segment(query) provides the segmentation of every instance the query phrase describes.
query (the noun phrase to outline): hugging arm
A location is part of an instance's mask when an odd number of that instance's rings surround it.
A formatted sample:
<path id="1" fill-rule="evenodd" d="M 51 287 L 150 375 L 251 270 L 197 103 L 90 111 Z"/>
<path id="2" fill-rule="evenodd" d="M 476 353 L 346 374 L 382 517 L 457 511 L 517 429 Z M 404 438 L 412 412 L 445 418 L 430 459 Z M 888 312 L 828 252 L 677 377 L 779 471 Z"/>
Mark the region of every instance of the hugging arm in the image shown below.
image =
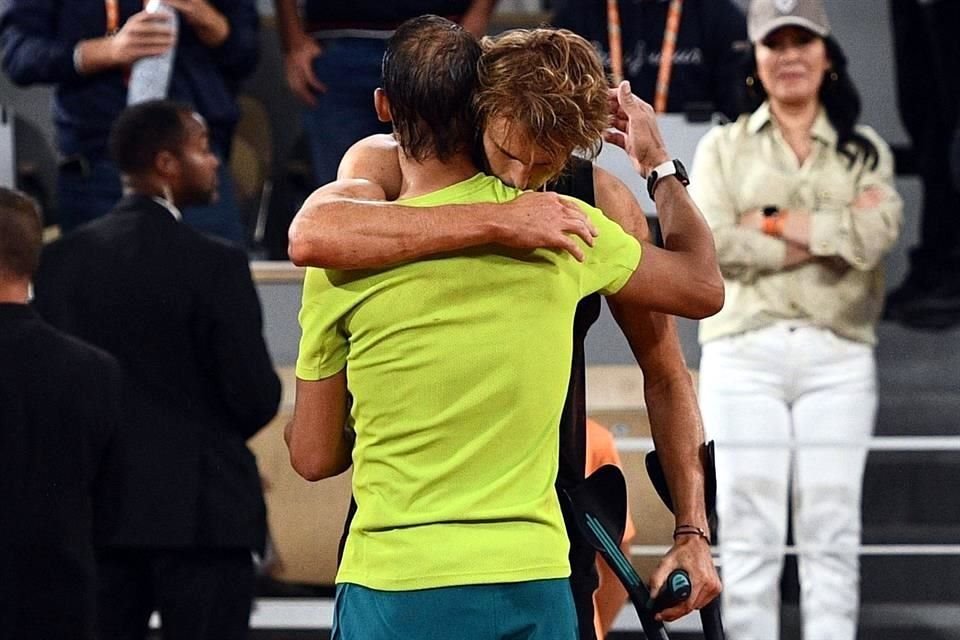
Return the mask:
<path id="1" fill-rule="evenodd" d="M 582 261 L 583 251 L 574 235 L 591 245 L 595 231 L 587 216 L 573 203 L 553 193 L 526 193 L 510 203 L 410 207 L 388 202 L 399 194 L 401 181 L 396 145 L 389 136 L 375 136 L 361 141 L 349 150 L 342 161 L 337 181 L 314 192 L 296 215 L 289 232 L 289 255 L 297 265 L 341 269 L 355 269 L 384 267 L 436 254 L 489 244 L 497 244 L 520 249 L 550 248 L 568 252 Z"/>

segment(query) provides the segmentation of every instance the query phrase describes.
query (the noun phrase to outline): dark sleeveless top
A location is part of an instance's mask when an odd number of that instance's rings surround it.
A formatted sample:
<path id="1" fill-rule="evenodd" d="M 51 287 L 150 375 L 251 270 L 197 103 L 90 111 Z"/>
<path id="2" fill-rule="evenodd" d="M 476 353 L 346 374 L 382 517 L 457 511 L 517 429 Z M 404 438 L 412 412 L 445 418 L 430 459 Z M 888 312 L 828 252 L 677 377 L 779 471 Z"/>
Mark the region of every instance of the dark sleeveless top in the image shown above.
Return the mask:
<path id="1" fill-rule="evenodd" d="M 557 488 L 560 492 L 579 483 L 585 476 L 586 452 L 585 350 L 584 345 L 587 332 L 599 317 L 601 302 L 599 294 L 593 294 L 580 301 L 574 318 L 572 359 L 569 385 L 560 423 L 560 449 Z M 579 531 L 569 510 L 569 503 L 560 496 L 570 545 L 569 559 L 571 567 L 570 583 L 578 618 L 579 640 L 595 640 L 593 594 L 598 585 L 595 561 L 596 553 Z M 575 197 L 595 207 L 595 198 L 592 162 L 573 156 L 565 172 L 557 180 L 547 185 L 547 190 Z"/>
<path id="2" fill-rule="evenodd" d="M 570 381 L 560 424 L 560 463 L 558 485 L 562 488 L 572 486 L 584 478 L 586 459 L 586 442 L 585 365 L 584 342 L 589 329 L 599 317 L 601 303 L 599 294 L 593 294 L 580 301 L 575 314 L 573 333 L 573 352 Z M 547 185 L 547 190 L 571 196 L 595 206 L 595 199 L 592 163 L 574 156 L 565 172 L 555 181 Z"/>

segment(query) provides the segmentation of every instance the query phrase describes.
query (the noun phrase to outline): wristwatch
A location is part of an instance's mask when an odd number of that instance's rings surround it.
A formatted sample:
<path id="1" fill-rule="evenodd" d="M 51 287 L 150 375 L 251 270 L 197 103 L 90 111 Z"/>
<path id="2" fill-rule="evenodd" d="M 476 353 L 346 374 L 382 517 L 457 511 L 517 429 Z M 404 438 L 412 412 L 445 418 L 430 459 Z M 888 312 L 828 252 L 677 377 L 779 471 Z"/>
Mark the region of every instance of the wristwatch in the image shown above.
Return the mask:
<path id="1" fill-rule="evenodd" d="M 650 173 L 647 179 L 647 188 L 650 199 L 654 201 L 654 195 L 658 182 L 665 177 L 673 175 L 685 186 L 689 186 L 689 178 L 686 170 L 683 164 L 677 159 L 673 159 L 656 166 Z"/>

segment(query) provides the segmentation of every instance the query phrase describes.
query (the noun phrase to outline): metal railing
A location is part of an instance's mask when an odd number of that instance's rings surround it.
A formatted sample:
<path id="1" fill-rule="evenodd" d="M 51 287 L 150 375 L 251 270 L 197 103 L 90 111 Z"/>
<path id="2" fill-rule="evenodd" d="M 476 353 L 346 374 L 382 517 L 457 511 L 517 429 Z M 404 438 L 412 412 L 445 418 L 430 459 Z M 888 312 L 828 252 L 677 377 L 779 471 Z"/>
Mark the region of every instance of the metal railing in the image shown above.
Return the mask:
<path id="1" fill-rule="evenodd" d="M 731 448 L 857 448 L 882 451 L 928 452 L 933 451 L 960 451 L 960 436 L 875 436 L 870 438 L 849 440 L 745 440 L 724 442 L 721 446 Z M 960 544 L 892 544 L 863 544 L 854 546 L 832 545 L 780 545 L 762 546 L 740 545 L 728 548 L 734 551 L 740 551 L 770 556 L 785 555 L 800 555 L 814 553 L 857 553 L 862 556 L 960 556 Z M 646 452 L 654 449 L 653 438 L 630 437 L 615 439 L 618 452 Z M 631 545 L 630 550 L 633 556 L 661 556 L 669 550 L 668 545 Z M 722 542 L 713 549 L 715 556 L 719 554 L 723 546 Z"/>

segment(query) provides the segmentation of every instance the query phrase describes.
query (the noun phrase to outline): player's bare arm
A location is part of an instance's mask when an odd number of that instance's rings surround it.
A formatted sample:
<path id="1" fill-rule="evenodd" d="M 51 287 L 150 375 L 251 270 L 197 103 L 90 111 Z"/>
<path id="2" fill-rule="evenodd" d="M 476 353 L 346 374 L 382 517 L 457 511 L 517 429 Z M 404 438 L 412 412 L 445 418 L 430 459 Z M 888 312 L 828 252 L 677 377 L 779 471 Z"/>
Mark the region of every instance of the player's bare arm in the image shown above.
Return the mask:
<path id="1" fill-rule="evenodd" d="M 663 250 L 646 243 L 640 265 L 629 281 L 614 297 L 626 304 L 633 303 L 642 304 L 652 310 L 698 319 L 712 315 L 722 308 L 724 297 L 723 281 L 718 266 L 712 232 L 683 184 L 672 176 L 659 181 L 655 191 L 655 200 L 664 240 Z M 651 107 L 630 92 L 629 83 L 623 82 L 616 90 L 611 90 L 612 120 L 615 130 L 606 136 L 607 141 L 625 148 L 640 176 L 647 176 L 653 168 L 670 158 L 656 122 L 656 117 Z"/>
<path id="2" fill-rule="evenodd" d="M 289 450 L 291 464 L 298 474 L 311 482 L 340 474 L 350 467 L 354 436 L 347 426 L 347 396 L 346 373 L 345 369 L 330 377 L 315 381 L 296 379 L 296 398 L 293 417 L 284 429 L 284 438 Z"/>
<path id="3" fill-rule="evenodd" d="M 704 473 L 699 457 L 704 435 L 694 387 L 685 362 L 673 316 L 651 311 L 641 305 L 619 303 L 612 298 L 608 304 L 644 375 L 644 395 L 650 418 L 652 435 L 664 468 L 676 509 L 676 524 L 692 524 L 708 530 L 704 501 Z M 664 557 L 650 578 L 650 589 L 656 594 L 672 570 L 683 567 L 690 575 L 694 590 L 689 598 L 679 605 L 663 612 L 664 620 L 674 620 L 709 603 L 720 591 L 720 581 L 714 566 L 709 545 L 702 538 L 682 536 Z M 638 240 L 648 240 L 649 231 L 644 214 L 632 193 L 619 179 L 595 166 L 594 180 L 597 205 Z"/>
<path id="4" fill-rule="evenodd" d="M 387 202 L 401 193 L 402 181 L 396 146 L 391 135 L 366 138 L 353 146 L 343 158 L 337 180 L 313 193 L 297 214 L 289 231 L 289 255 L 294 263 L 303 266 L 343 269 L 356 269 L 386 267 L 440 253 L 456 251 L 487 244 L 496 244 L 519 249 L 549 248 L 568 252 L 579 260 L 583 260 L 583 247 L 573 238 L 578 237 L 591 246 L 596 232 L 588 217 L 575 204 L 553 193 L 527 193 L 507 204 L 452 205 L 422 208 Z M 368 186 L 375 185 L 365 195 L 358 187 L 358 179 Z"/>

